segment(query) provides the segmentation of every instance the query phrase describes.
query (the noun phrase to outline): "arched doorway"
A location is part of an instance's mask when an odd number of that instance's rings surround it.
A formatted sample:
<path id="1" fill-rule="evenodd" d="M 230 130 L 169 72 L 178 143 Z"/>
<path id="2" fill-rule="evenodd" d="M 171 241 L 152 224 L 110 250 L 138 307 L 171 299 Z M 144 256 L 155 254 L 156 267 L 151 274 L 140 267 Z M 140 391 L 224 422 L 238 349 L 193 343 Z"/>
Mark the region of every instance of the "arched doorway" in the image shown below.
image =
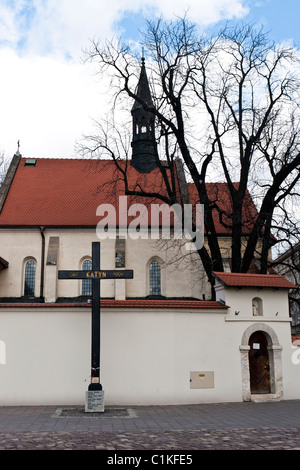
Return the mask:
<path id="1" fill-rule="evenodd" d="M 251 397 L 260 395 L 263 400 L 267 394 L 269 399 L 282 399 L 283 395 L 282 370 L 282 361 L 281 356 L 282 348 L 279 343 L 276 333 L 269 325 L 261 322 L 255 322 L 246 329 L 243 334 L 240 347 L 241 359 L 242 387 L 242 396 L 244 401 L 251 401 Z M 265 383 L 260 380 L 260 376 L 263 372 L 266 374 Z M 256 386 L 254 383 L 256 380 Z"/>
<path id="2" fill-rule="evenodd" d="M 268 347 L 268 341 L 266 335 L 261 331 L 256 331 L 250 336 L 249 341 L 250 350 L 249 351 L 249 361 L 250 383 L 250 388 L 251 394 L 262 394 L 271 392 L 270 367 L 270 361 Z"/>

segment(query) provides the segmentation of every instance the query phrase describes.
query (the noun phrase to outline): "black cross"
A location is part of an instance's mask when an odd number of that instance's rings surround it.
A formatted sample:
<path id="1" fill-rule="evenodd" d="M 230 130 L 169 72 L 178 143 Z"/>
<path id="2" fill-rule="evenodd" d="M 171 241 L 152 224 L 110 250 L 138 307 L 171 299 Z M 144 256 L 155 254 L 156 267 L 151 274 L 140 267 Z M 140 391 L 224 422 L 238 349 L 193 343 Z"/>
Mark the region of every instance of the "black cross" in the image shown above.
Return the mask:
<path id="1" fill-rule="evenodd" d="M 85 270 L 79 271 L 58 271 L 58 279 L 92 279 L 92 337 L 91 360 L 91 377 L 99 379 L 99 382 L 90 383 L 89 390 L 102 390 L 102 386 L 100 382 L 100 280 L 109 279 L 133 279 L 133 270 L 100 270 L 100 242 L 92 242 L 92 270 L 90 271 Z"/>

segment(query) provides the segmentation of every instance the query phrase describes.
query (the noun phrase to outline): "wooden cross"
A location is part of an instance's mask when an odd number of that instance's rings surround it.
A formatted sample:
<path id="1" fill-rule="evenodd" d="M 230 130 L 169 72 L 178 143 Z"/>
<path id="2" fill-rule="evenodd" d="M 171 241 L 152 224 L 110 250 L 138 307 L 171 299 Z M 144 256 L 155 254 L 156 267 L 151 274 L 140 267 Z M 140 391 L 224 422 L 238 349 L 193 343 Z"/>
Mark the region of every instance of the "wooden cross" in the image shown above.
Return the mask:
<path id="1" fill-rule="evenodd" d="M 92 270 L 84 270 L 78 271 L 72 270 L 64 271 L 66 270 L 58 271 L 58 279 L 90 279 L 92 282 L 92 328 L 91 367 L 91 376 L 93 379 L 90 384 L 88 389 L 89 391 L 98 390 L 102 390 L 102 386 L 100 382 L 100 281 L 107 279 L 133 279 L 133 270 L 100 270 L 100 242 L 92 242 Z"/>

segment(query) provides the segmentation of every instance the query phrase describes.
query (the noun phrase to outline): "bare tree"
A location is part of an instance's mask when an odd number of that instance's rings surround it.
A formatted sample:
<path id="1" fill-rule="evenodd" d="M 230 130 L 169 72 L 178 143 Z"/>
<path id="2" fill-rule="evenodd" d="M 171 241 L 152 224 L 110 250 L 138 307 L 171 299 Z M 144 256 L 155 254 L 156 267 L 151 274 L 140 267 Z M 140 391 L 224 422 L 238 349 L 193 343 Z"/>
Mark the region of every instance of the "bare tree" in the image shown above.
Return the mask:
<path id="1" fill-rule="evenodd" d="M 260 272 L 265 273 L 267 269 L 269 249 L 274 241 L 271 235 L 271 228 L 275 210 L 280 208 L 280 203 L 291 196 L 299 195 L 295 192 L 299 179 L 300 154 L 299 149 L 299 53 L 292 47 L 281 47 L 270 42 L 266 34 L 248 25 L 232 30 L 225 30 L 218 38 L 219 53 L 210 54 L 199 58 L 201 64 L 200 71 L 193 80 L 196 95 L 203 103 L 210 118 L 213 143 L 216 147 L 230 193 L 232 202 L 232 271 L 237 272 L 247 272 L 254 257 L 259 238 L 263 239 L 260 266 Z M 250 183 L 255 181 L 260 188 L 260 209 L 249 237 L 244 255 L 241 250 L 242 214 L 246 191 Z M 239 185 L 235 186 L 233 181 L 238 181 Z"/>
<path id="2" fill-rule="evenodd" d="M 212 271 L 223 271 L 223 261 L 214 214 L 219 214 L 219 221 L 231 229 L 231 264 L 233 272 L 247 272 L 255 258 L 259 255 L 261 273 L 267 272 L 270 247 L 279 242 L 272 234 L 272 223 L 283 229 L 284 223 L 278 224 L 278 217 L 283 217 L 297 227 L 297 219 L 293 218 L 293 204 L 298 197 L 300 160 L 299 106 L 300 100 L 299 51 L 291 46 L 282 46 L 272 43 L 264 32 L 250 25 L 241 25 L 232 29 L 227 27 L 214 37 L 199 37 L 196 27 L 184 18 L 174 22 L 147 22 L 147 29 L 143 37 L 143 46 L 147 53 L 147 70 L 153 98 L 151 104 L 138 95 L 136 87 L 139 74 L 139 60 L 129 46 L 120 41 L 101 44 L 94 42 L 86 58 L 97 63 L 99 73 L 111 77 L 110 88 L 113 92 L 112 115 L 105 125 L 101 123 L 95 136 L 89 136 L 85 149 L 96 155 L 110 155 L 125 183 L 125 194 L 155 197 L 169 204 L 181 203 L 181 196 L 175 188 L 172 171 L 176 157 L 182 160 L 187 177 L 194 185 L 198 202 L 204 204 L 204 218 L 207 246 L 197 250 L 209 280 L 213 286 Z M 117 111 L 131 107 L 134 99 L 156 119 L 157 163 L 163 178 L 165 188 L 153 194 L 138 184 L 134 188 L 129 187 L 127 177 L 130 148 L 126 126 L 119 127 Z M 231 205 L 230 211 L 224 209 L 218 198 L 212 199 L 207 189 L 207 182 L 218 179 L 225 182 Z M 258 211 L 253 215 L 246 238 L 244 232 L 244 212 L 250 188 L 256 198 Z M 171 173 L 167 173 L 163 161 L 167 161 Z"/>
<path id="3" fill-rule="evenodd" d="M 5 160 L 5 158 L 4 153 L 1 153 L 0 156 L 0 188 L 4 180 L 7 170 L 8 170 L 9 162 Z"/>

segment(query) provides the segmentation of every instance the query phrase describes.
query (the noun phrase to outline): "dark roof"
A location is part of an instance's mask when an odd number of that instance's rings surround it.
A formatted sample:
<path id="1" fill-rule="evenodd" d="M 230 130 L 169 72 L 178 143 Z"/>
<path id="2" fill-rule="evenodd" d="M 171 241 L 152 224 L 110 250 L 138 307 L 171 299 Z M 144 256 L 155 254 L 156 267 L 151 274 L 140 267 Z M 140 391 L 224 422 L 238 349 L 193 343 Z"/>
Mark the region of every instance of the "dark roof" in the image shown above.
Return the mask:
<path id="1" fill-rule="evenodd" d="M 142 61 L 142 63 L 140 75 L 138 84 L 136 92 L 137 97 L 141 99 L 147 106 L 152 107 L 153 103 L 150 90 L 144 61 Z M 133 111 L 144 106 L 137 100 L 135 100 L 132 110 Z"/>

